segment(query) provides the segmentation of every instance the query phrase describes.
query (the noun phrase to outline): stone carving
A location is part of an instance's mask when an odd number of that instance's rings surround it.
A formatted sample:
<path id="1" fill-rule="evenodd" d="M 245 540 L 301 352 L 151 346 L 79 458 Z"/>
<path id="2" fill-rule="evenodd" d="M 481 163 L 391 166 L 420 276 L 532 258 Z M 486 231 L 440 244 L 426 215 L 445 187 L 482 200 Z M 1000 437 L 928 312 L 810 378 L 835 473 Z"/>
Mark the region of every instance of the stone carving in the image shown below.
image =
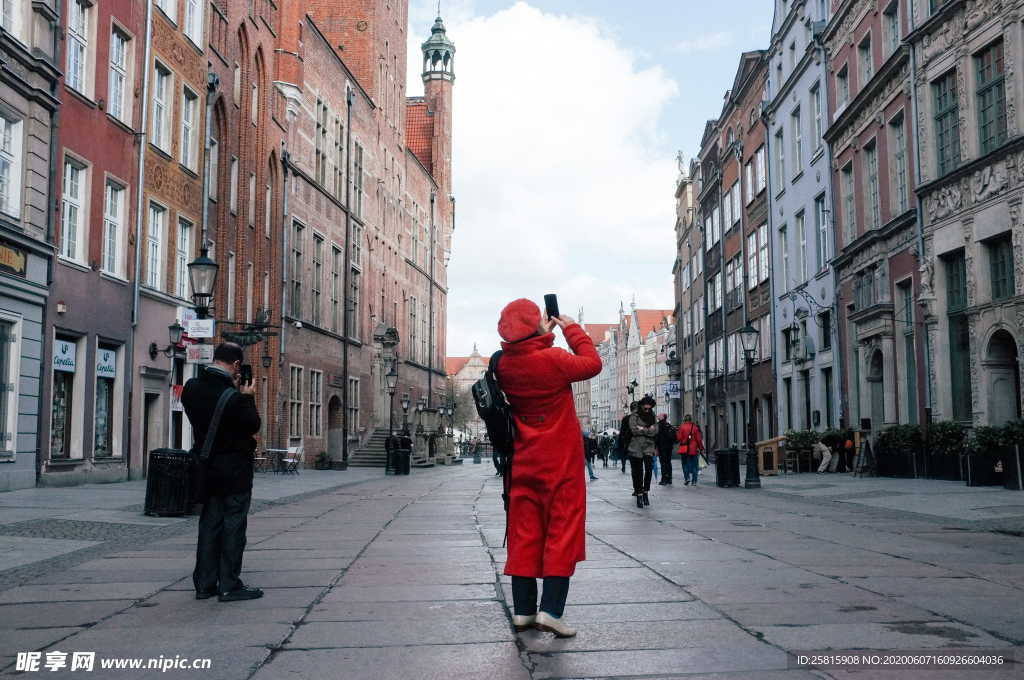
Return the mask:
<path id="1" fill-rule="evenodd" d="M 1003 9 L 1004 0 L 975 0 L 975 2 L 969 3 L 966 13 L 966 30 L 972 30 L 992 17 L 1000 15 Z"/>
<path id="2" fill-rule="evenodd" d="M 919 268 L 920 278 L 920 286 L 919 301 L 923 302 L 935 299 L 934 290 L 934 264 L 931 259 L 926 256 L 922 258 L 922 262 Z"/>
<path id="3" fill-rule="evenodd" d="M 1007 185 L 1007 167 L 1001 162 L 986 167 L 975 172 L 971 180 L 973 202 L 979 202 L 1001 193 Z"/>
<path id="4" fill-rule="evenodd" d="M 958 185 L 954 184 L 942 188 L 928 198 L 928 211 L 929 221 L 933 223 L 938 220 L 942 219 L 955 212 L 960 210 L 963 206 L 963 198 Z"/>

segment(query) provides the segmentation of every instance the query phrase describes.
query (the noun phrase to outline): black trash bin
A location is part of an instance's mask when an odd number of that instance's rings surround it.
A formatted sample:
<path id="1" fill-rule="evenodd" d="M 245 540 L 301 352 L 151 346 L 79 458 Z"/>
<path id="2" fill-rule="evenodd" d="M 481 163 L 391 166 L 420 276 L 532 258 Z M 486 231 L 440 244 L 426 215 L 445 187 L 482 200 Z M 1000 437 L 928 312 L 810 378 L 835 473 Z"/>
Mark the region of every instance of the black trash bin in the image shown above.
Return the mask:
<path id="1" fill-rule="evenodd" d="M 396 470 L 395 474 L 402 475 L 409 475 L 411 470 L 411 449 L 407 448 L 400 448 L 395 451 L 396 461 Z"/>
<path id="2" fill-rule="evenodd" d="M 152 516 L 179 516 L 189 514 L 193 503 L 192 492 L 193 459 L 186 450 L 167 448 L 153 449 L 149 454 L 144 514 Z"/>
<path id="3" fill-rule="evenodd" d="M 734 448 L 729 449 L 723 449 L 715 451 L 717 486 L 722 487 L 738 487 L 740 482 L 739 463 L 739 450 Z"/>

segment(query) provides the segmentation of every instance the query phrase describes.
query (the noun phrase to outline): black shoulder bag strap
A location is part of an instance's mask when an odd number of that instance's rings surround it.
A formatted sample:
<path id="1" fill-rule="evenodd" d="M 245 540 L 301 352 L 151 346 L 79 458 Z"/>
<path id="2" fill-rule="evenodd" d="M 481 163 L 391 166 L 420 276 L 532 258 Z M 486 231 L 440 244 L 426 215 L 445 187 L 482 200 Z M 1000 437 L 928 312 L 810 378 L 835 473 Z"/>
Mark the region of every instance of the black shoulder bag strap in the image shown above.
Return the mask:
<path id="1" fill-rule="evenodd" d="M 506 521 L 502 547 L 506 547 L 508 535 L 508 531 L 510 500 L 512 459 L 511 452 L 507 452 L 502 457 L 501 463 L 502 479 L 503 486 L 502 499 L 506 517 Z M 503 354 L 503 350 L 499 350 L 491 355 L 488 367 L 488 371 L 494 376 L 495 383 L 501 388 L 498 382 L 497 369 L 498 364 Z"/>
<path id="2" fill-rule="evenodd" d="M 199 458 L 202 462 L 208 459 L 212 448 L 213 442 L 218 432 L 222 416 L 227 402 L 239 391 L 231 386 L 222 392 L 218 400 L 205 437 L 203 445 L 199 453 Z"/>

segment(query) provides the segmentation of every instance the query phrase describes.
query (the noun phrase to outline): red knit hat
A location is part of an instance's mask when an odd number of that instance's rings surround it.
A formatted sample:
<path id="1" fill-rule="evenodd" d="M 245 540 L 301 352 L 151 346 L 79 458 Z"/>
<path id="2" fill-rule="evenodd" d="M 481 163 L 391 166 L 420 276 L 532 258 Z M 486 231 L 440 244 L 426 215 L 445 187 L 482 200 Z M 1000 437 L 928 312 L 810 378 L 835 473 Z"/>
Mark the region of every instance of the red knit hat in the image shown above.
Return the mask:
<path id="1" fill-rule="evenodd" d="M 497 329 L 500 336 L 507 342 L 515 342 L 528 338 L 536 332 L 541 321 L 541 311 L 537 304 L 525 298 L 521 298 L 513 301 L 505 306 L 501 313 Z"/>

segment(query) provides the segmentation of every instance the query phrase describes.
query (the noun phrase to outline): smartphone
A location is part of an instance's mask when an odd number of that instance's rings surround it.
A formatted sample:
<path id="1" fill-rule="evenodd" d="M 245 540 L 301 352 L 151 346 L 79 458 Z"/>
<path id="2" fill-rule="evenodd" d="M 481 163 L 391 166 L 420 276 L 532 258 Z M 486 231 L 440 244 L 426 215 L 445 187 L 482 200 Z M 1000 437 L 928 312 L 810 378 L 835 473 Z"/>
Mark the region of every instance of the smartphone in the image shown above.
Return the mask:
<path id="1" fill-rule="evenodd" d="M 545 310 L 548 318 L 556 318 L 560 316 L 557 298 L 557 294 L 547 294 L 544 296 Z"/>
<path id="2" fill-rule="evenodd" d="M 253 375 L 252 366 L 248 364 L 244 364 L 241 366 L 240 377 L 240 384 L 247 385 L 251 385 L 253 381 Z"/>

